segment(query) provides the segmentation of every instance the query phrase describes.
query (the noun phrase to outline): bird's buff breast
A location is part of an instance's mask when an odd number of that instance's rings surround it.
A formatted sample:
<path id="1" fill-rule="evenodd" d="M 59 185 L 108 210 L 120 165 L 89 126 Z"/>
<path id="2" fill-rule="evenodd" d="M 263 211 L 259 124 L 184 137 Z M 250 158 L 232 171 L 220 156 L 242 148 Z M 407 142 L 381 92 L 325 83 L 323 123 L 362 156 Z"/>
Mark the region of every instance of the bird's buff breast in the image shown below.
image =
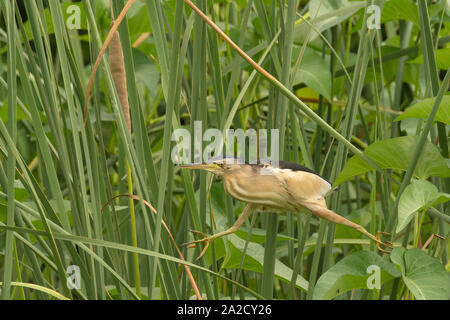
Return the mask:
<path id="1" fill-rule="evenodd" d="M 258 175 L 245 175 L 238 177 L 231 177 L 223 176 L 222 178 L 226 192 L 232 197 L 238 200 L 249 203 L 256 204 L 258 211 L 295 211 L 295 207 L 291 205 L 289 195 L 280 182 L 275 176 L 271 176 L 256 174 Z"/>

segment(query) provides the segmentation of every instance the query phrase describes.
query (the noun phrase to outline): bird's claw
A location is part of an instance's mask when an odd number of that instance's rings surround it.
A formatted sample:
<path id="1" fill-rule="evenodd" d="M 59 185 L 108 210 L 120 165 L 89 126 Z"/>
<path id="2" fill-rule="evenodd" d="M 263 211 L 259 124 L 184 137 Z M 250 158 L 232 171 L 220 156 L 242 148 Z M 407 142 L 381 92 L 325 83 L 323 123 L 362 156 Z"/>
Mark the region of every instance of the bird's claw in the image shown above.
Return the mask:
<path id="1" fill-rule="evenodd" d="M 205 234 L 199 231 L 193 230 L 191 230 L 189 231 L 193 233 L 202 236 L 202 238 L 198 240 L 196 240 L 182 244 L 182 246 L 184 246 L 195 247 L 197 243 L 205 243 L 205 246 L 198 257 L 194 260 L 194 262 L 198 261 L 201 257 L 202 258 L 209 246 L 213 239 Z"/>
<path id="2" fill-rule="evenodd" d="M 379 252 L 390 254 L 389 253 L 393 250 L 389 251 L 382 248 L 380 247 L 383 246 L 384 246 L 388 248 L 393 249 L 393 246 L 391 242 L 383 242 L 380 240 L 382 235 L 387 237 L 390 236 L 390 233 L 385 232 L 381 231 L 377 231 L 376 236 L 377 241 L 376 242 L 376 246 Z"/>

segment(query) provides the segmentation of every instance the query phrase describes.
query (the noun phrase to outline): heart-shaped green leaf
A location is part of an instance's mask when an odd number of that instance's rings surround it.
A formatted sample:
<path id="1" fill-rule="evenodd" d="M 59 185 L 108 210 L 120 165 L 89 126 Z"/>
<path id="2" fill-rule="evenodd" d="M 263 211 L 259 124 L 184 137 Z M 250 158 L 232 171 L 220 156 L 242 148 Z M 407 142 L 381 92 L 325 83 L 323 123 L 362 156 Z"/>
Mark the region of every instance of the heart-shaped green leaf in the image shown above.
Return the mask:
<path id="1" fill-rule="evenodd" d="M 415 149 L 419 140 L 419 136 L 403 136 L 376 142 L 367 147 L 364 153 L 367 157 L 373 160 L 377 165 L 383 169 L 390 169 L 406 171 L 411 160 Z M 450 169 L 444 159 L 435 145 L 426 140 L 414 171 L 414 176 L 425 179 L 431 176 L 450 177 Z M 335 182 L 335 185 L 339 185 L 357 175 L 365 173 L 374 169 L 365 161 L 357 156 L 353 156 L 347 163 Z"/>
<path id="2" fill-rule="evenodd" d="M 409 118 L 416 118 L 427 119 L 429 115 L 435 100 L 435 97 L 431 98 L 425 99 L 421 101 L 406 109 L 401 115 L 397 117 L 394 121 L 398 121 Z M 450 123 L 450 95 L 448 95 L 443 97 L 440 105 L 434 120 L 448 124 Z"/>
<path id="3" fill-rule="evenodd" d="M 398 20 L 400 19 L 413 22 L 418 26 L 420 25 L 420 22 L 418 14 L 418 9 L 416 4 L 410 1 L 406 0 L 397 0 L 395 1 L 387 1 L 382 11 L 381 20 L 382 23 L 389 21 Z"/>
<path id="4" fill-rule="evenodd" d="M 406 227 L 418 210 L 431 206 L 437 201 L 440 203 L 447 201 L 450 195 L 444 193 L 440 193 L 435 185 L 425 180 L 413 180 L 411 184 L 406 187 L 399 200 L 398 215 L 398 222 L 396 230 L 397 233 Z"/>
<path id="5" fill-rule="evenodd" d="M 346 257 L 340 261 L 323 274 L 318 280 L 314 290 L 313 299 L 331 299 L 344 292 L 354 289 L 369 289 L 368 280 L 374 271 L 378 268 L 380 277 L 380 285 L 388 281 L 401 275 L 397 268 L 393 264 L 386 261 L 372 251 L 359 251 Z"/>
<path id="6" fill-rule="evenodd" d="M 313 50 L 308 48 L 305 51 L 300 65 L 298 71 L 295 76 L 295 83 L 305 83 L 309 87 L 318 93 L 322 95 L 330 101 L 331 99 L 331 74 L 329 70 L 329 67 L 325 60 L 317 53 Z M 299 48 L 296 49 L 300 50 Z"/>
<path id="7" fill-rule="evenodd" d="M 448 300 L 450 297 L 450 277 L 441 263 L 436 259 L 430 256 L 422 250 L 415 248 L 408 250 L 402 247 L 394 249 L 390 256 L 391 260 L 400 267 L 402 274 L 402 278 L 405 284 L 417 300 Z"/>
<path id="8" fill-rule="evenodd" d="M 309 14 L 311 18 L 311 23 L 321 32 L 340 23 L 357 12 L 357 11 L 365 6 L 365 1 L 354 1 L 350 2 L 346 0 L 324 0 L 320 1 L 309 1 Z M 307 40 L 307 36 L 311 27 L 301 19 L 296 22 L 294 36 L 294 41 L 302 43 Z M 311 30 L 309 41 L 313 40 L 318 36 L 317 32 Z"/>

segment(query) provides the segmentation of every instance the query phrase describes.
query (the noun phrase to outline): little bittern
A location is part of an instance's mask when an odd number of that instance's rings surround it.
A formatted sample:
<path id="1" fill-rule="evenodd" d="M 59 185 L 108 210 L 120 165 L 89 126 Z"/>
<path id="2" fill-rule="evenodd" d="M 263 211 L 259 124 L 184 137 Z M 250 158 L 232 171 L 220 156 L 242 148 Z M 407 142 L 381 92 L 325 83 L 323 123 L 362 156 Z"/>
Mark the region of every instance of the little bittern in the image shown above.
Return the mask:
<path id="1" fill-rule="evenodd" d="M 375 236 L 370 233 L 363 227 L 341 216 L 327 208 L 325 198 L 332 190 L 332 184 L 310 169 L 295 163 L 280 161 L 277 167 L 273 166 L 269 163 L 248 164 L 236 158 L 225 157 L 220 159 L 216 158 L 204 163 L 184 165 L 180 168 L 207 170 L 221 177 L 226 191 L 232 197 L 247 203 L 244 210 L 232 227 L 222 232 L 209 236 L 197 231 L 192 232 L 203 235 L 202 239 L 186 243 L 188 245 L 204 242 L 205 246 L 197 260 L 203 256 L 210 243 L 215 239 L 236 232 L 252 212 L 253 210 L 274 212 L 285 211 L 299 212 L 307 210 L 319 217 L 335 223 L 344 225 L 355 229 L 369 238 L 376 242 L 378 249 L 383 252 L 388 252 L 380 248 L 380 245 L 392 248 L 391 243 L 382 243 L 378 236 L 386 233 L 380 232 Z"/>

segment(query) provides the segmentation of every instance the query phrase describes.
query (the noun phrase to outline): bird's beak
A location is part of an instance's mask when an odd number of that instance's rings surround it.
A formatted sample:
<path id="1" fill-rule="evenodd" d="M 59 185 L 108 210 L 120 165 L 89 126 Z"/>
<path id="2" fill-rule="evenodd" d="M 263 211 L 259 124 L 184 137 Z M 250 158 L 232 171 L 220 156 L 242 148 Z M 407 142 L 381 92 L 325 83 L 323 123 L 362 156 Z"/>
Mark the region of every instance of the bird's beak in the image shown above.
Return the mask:
<path id="1" fill-rule="evenodd" d="M 180 168 L 187 169 L 196 169 L 212 171 L 210 170 L 216 170 L 220 168 L 221 167 L 216 164 L 212 163 L 209 164 L 207 163 L 196 163 L 192 164 L 188 164 L 179 166 Z"/>

